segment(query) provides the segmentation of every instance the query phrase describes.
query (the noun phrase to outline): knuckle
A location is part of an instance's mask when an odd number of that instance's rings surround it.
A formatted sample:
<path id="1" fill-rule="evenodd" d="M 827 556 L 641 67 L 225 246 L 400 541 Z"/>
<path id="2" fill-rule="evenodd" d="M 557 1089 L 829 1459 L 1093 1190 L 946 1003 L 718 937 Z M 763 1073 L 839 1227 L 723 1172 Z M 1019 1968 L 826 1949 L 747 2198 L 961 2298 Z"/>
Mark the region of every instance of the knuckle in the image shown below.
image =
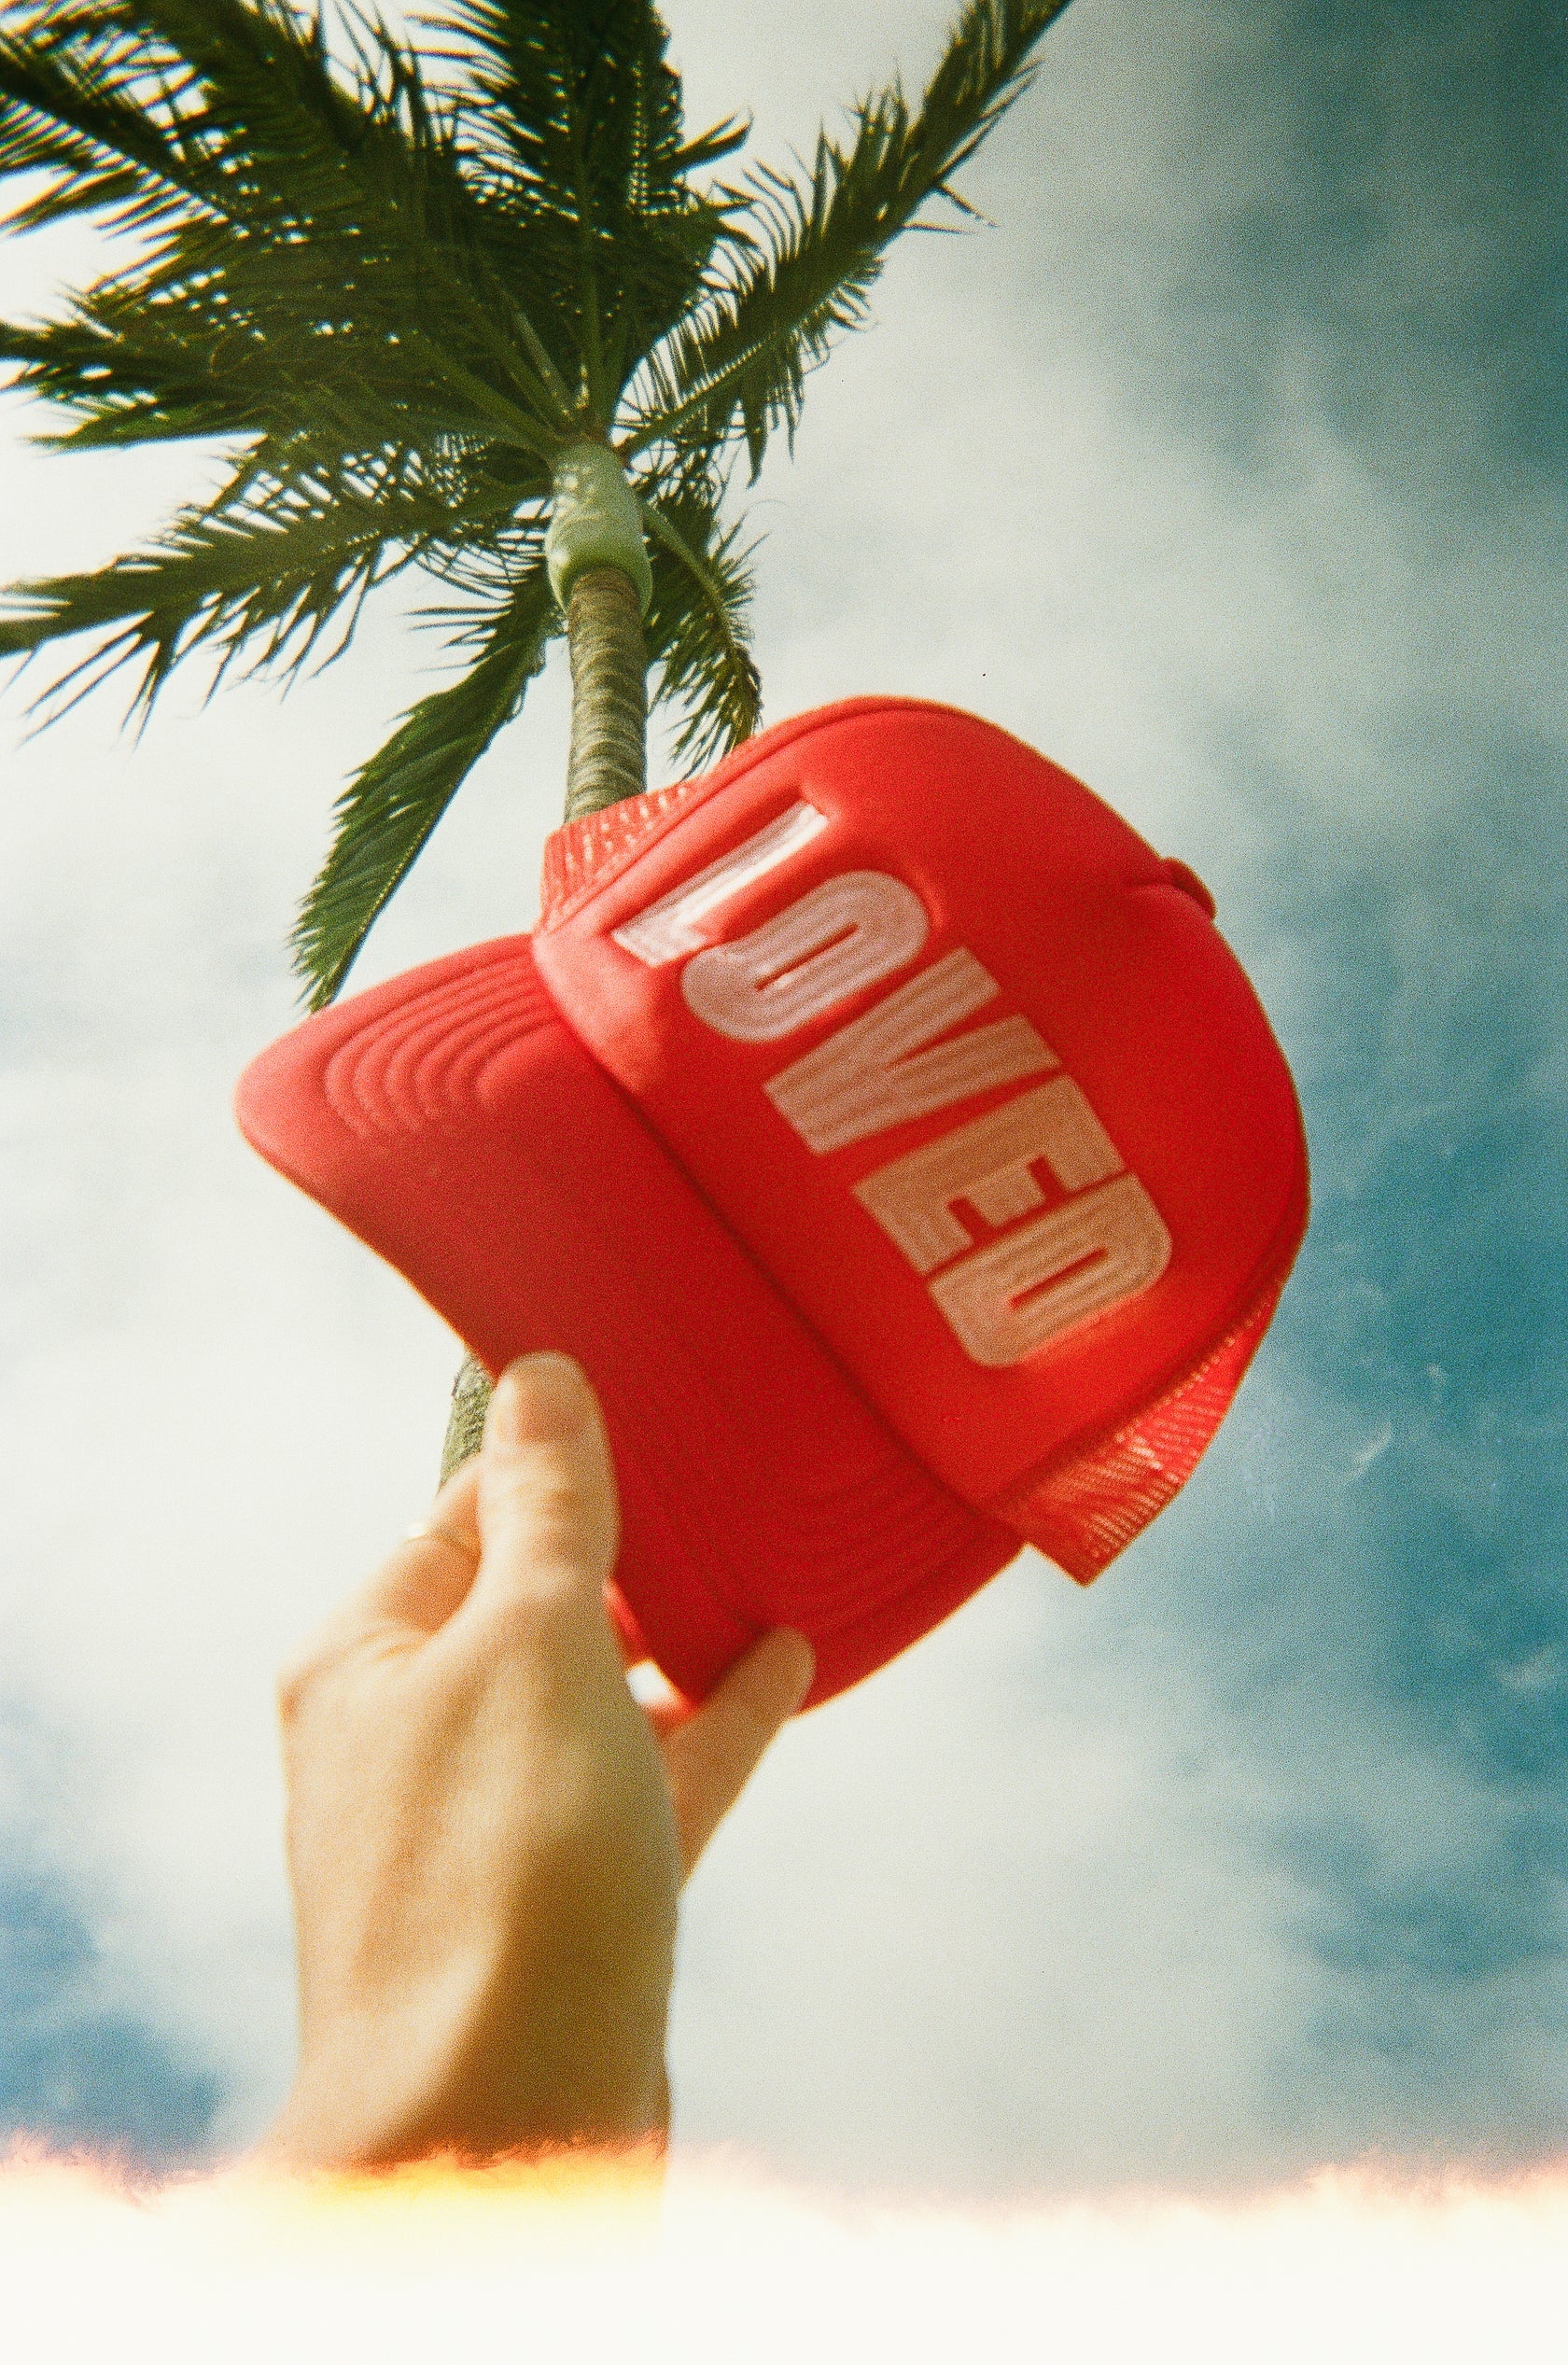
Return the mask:
<path id="1" fill-rule="evenodd" d="M 542 1531 L 557 1531 L 563 1533 L 576 1533 L 593 1515 L 590 1492 L 578 1476 L 566 1470 L 536 1474 L 523 1493 L 523 1505 L 531 1525 Z"/>
<path id="2" fill-rule="evenodd" d="M 615 1548 L 615 1524 L 603 1504 L 589 1490 L 564 1479 L 531 1491 L 524 1506 L 524 1532 L 519 1541 L 529 1564 L 607 1574 Z"/>
<path id="3" fill-rule="evenodd" d="M 279 1722 L 287 1728 L 296 1722 L 301 1707 L 306 1680 L 303 1671 L 298 1664 L 291 1662 L 280 1671 L 275 1681 L 274 1697 Z"/>
<path id="4" fill-rule="evenodd" d="M 298 1721 L 324 1670 L 324 1656 L 315 1646 L 307 1645 L 289 1658 L 279 1671 L 275 1680 L 275 1700 L 280 1721 L 287 1728 Z"/>

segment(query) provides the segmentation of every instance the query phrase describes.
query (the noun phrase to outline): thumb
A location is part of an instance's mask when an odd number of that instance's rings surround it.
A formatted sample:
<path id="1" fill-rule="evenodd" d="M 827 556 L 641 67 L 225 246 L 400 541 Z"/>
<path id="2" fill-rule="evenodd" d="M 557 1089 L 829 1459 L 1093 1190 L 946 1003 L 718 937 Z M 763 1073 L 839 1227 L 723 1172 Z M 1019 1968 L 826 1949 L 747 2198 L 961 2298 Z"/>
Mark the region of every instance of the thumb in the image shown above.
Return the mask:
<path id="1" fill-rule="evenodd" d="M 480 1463 L 476 1511 L 483 1555 L 469 1601 L 474 1610 L 529 1601 L 540 1606 L 580 1604 L 603 1616 L 603 1587 L 613 1567 L 620 1534 L 615 1480 L 598 1403 L 581 1367 L 564 1354 L 541 1353 L 520 1358 L 500 1377 L 489 1406 Z"/>

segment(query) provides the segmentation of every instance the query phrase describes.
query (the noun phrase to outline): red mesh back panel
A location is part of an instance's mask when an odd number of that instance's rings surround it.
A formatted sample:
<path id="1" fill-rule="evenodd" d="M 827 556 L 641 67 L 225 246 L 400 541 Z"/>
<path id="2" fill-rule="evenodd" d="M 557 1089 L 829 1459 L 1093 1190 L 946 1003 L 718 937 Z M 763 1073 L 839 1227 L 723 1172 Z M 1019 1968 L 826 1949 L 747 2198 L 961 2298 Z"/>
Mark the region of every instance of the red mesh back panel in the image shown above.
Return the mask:
<path id="1" fill-rule="evenodd" d="M 608 863 L 626 854 L 706 782 L 698 778 L 651 791 L 601 810 L 578 817 L 552 834 L 544 847 L 541 885 L 541 916 L 548 921 L 567 908 Z"/>
<path id="2" fill-rule="evenodd" d="M 1131 1542 L 1183 1487 L 1216 1432 L 1275 1310 L 1282 1283 L 1266 1292 L 1210 1357 L 1132 1423 L 1084 1457 L 1066 1462 L 1008 1502 L 1001 1514 L 1077 1582 L 1087 1584 Z"/>

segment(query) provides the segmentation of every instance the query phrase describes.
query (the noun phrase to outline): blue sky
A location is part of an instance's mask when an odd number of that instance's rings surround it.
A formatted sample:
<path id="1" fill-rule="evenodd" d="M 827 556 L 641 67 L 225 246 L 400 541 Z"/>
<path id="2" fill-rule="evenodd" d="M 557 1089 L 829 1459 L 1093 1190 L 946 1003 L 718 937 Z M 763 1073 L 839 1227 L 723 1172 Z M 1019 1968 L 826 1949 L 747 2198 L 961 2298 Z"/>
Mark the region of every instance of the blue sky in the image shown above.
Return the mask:
<path id="1" fill-rule="evenodd" d="M 681 2129 L 819 2176 L 976 2190 L 1252 2181 L 1359 2152 L 1505 2161 L 1561 2147 L 1568 2092 L 1564 1330 L 1564 259 L 1561 205 L 1568 32 L 1547 6 L 1077 0 L 968 188 L 998 228 L 899 254 L 864 336 L 813 385 L 796 461 L 764 474 L 759 646 L 773 718 L 857 689 L 923 690 L 990 714 L 1067 763 L 1210 882 L 1295 1069 L 1314 1158 L 1315 1222 L 1282 1311 L 1232 1419 L 1186 1495 L 1085 1598 L 1028 1560 L 905 1662 L 788 1736 L 691 1896 L 675 2041 Z M 388 619 L 340 673 L 280 707 L 264 690 L 172 704 L 134 751 L 105 707 L 9 760 L 1 941 L 7 1171 L 6 1443 L 23 1555 L 0 1599 L 15 1733 L 48 1732 L 73 1803 L 18 1739 L 0 1841 L 0 2120 L 156 2148 L 244 2139 L 287 2070 L 287 1953 L 266 1695 L 270 1665 L 402 1521 L 450 1353 L 438 1325 L 249 1165 L 227 1134 L 227 1081 L 290 1012 L 280 943 L 340 776 L 406 700 L 409 640 Z M 694 120 L 754 98 L 763 153 L 808 136 L 820 105 L 903 66 L 917 80 L 947 13 L 942 0 L 795 10 L 791 33 L 752 0 L 671 0 Z M 563 689 L 556 674 L 478 778 L 364 965 L 370 978 L 520 921 L 558 766 Z M 105 555 L 189 485 L 189 468 L 69 471 L 10 454 L 18 571 Z M 91 1380 L 115 1422 L 85 1450 L 50 1409 Z M 44 301 L 54 252 L 16 260 L 20 301 Z"/>
<path id="2" fill-rule="evenodd" d="M 0 2120 L 7 2132 L 46 2133 L 57 2147 L 115 2155 L 135 2166 L 166 2166 L 203 2156 L 219 2099 L 217 2078 L 190 2058 L 176 2034 L 152 2026 L 135 1994 L 117 1994 L 105 1980 L 94 1926 L 114 1902 L 76 1866 L 60 1863 L 59 1826 L 71 1789 L 69 1753 L 49 1740 L 26 1714 L 0 1709 L 0 1742 L 5 1757 L 5 1816 L 0 1854 Z"/>
<path id="3" fill-rule="evenodd" d="M 1235 1672 L 1242 1695 L 1268 1687 L 1267 1652 L 1301 1650 L 1300 1595 L 1314 1594 L 1312 1681 L 1329 1695 L 1360 1695 L 1474 1794 L 1464 1837 L 1424 1866 L 1389 1857 L 1329 1782 L 1282 1822 L 1278 1842 L 1314 1894 L 1306 1937 L 1325 1969 L 1324 2053 L 1372 2047 L 1427 2113 L 1505 2149 L 1561 2138 L 1565 1764 L 1564 1378 L 1563 879 L 1568 876 L 1562 743 L 1501 698 L 1477 696 L 1472 651 L 1508 627 L 1481 606 L 1464 618 L 1418 718 L 1393 713 L 1379 770 L 1408 803 L 1397 862 L 1368 863 L 1355 838 L 1335 848 L 1285 810 L 1262 904 L 1275 929 L 1310 943 L 1320 1028 L 1296 1060 L 1314 1147 L 1318 1204 L 1309 1245 L 1270 1351 L 1281 1386 L 1328 1390 L 1367 1430 L 1366 1460 L 1347 1487 L 1325 1487 L 1309 1453 L 1285 1449 L 1273 1494 L 1292 1579 L 1262 1613 L 1253 1588 L 1210 1596 L 1215 1650 L 1248 1628 Z M 1303 328 L 1318 355 L 1329 416 L 1435 531 L 1528 573 L 1546 559 L 1528 521 L 1560 522 L 1564 427 L 1563 23 L 1544 7 L 1281 10 L 1284 150 L 1299 166 L 1281 204 L 1233 223 L 1200 289 L 1206 314 Z M 1505 2073 L 1489 2038 L 1540 2013 L 1541 2032 Z M 1357 1606 L 1327 1634 L 1320 1612 L 1325 1589 Z M 1213 409 L 1235 433 L 1247 397 Z M 1269 793 L 1269 767 L 1253 763 L 1252 793 Z"/>

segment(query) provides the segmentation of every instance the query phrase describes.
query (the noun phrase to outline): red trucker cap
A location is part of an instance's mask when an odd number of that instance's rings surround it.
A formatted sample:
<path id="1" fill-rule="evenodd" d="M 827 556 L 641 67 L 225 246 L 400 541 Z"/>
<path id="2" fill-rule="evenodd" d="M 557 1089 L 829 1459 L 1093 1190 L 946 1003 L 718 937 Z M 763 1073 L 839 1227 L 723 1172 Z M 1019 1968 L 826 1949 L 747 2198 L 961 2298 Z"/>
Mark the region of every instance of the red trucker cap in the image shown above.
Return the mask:
<path id="1" fill-rule="evenodd" d="M 242 1078 L 237 1111 L 251 1143 L 403 1272 L 492 1369 L 541 1346 L 575 1353 L 600 1392 L 621 1482 L 623 1529 L 615 1605 L 631 1646 L 697 1697 L 762 1629 L 791 1623 L 817 1647 L 816 1701 L 861 1678 L 945 1616 L 1029 1541 L 1086 1584 L 1183 1485 L 1221 1420 L 1271 1315 L 1308 1222 L 1306 1143 L 1287 1065 L 1201 885 L 1057 766 L 987 721 L 925 702 L 862 699 L 792 720 L 749 742 L 713 774 L 569 823 L 548 843 L 539 929 L 441 959 L 320 1014 L 262 1054 Z"/>

